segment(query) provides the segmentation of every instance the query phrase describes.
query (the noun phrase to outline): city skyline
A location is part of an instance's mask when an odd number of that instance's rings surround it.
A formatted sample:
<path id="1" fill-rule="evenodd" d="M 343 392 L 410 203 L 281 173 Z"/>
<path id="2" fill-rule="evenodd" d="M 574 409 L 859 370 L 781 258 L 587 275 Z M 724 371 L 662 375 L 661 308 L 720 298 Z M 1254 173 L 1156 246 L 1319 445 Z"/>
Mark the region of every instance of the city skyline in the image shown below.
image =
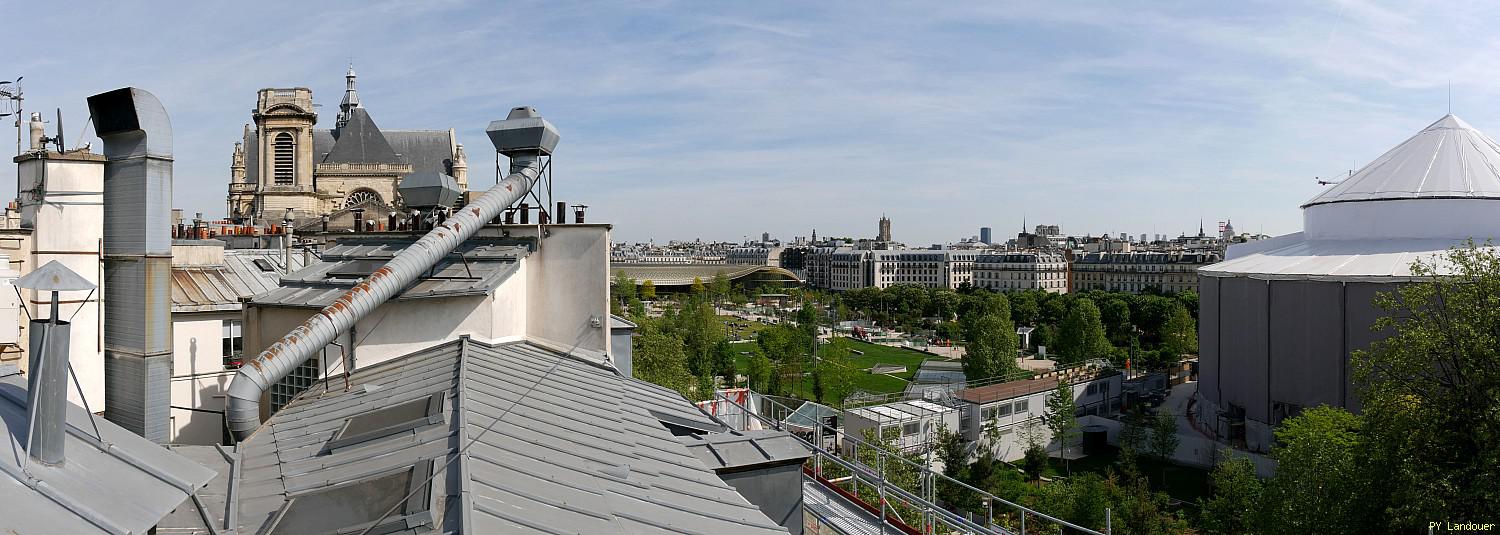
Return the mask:
<path id="1" fill-rule="evenodd" d="M 1417 6 L 1375 7 L 1353 2 L 1314 7 L 1214 6 L 1216 11 L 1069 6 L 736 6 L 737 12 L 708 12 L 688 3 L 634 7 L 385 2 L 298 7 L 294 18 L 272 3 L 241 6 L 184 4 L 150 11 L 100 4 L 95 17 L 68 20 L 69 38 L 57 38 L 63 19 L 39 4 L 20 6 L 18 43 L 30 43 L 0 77 L 25 76 L 26 108 L 52 120 L 54 107 L 63 107 L 70 145 L 86 142 L 83 96 L 127 84 L 156 91 L 172 113 L 178 170 L 175 206 L 222 217 L 231 148 L 261 87 L 307 86 L 315 90 L 321 128 L 331 125 L 349 61 L 360 71 L 363 103 L 382 128 L 453 126 L 472 152 L 474 189 L 490 185 L 483 127 L 514 105 L 531 105 L 566 125 L 570 142 L 557 156 L 557 198 L 591 205 L 590 220 L 613 223 L 616 241 L 733 239 L 766 231 L 775 236 L 873 236 L 880 213 L 890 216 L 895 240 L 916 245 L 949 242 L 989 225 L 1003 238 L 1022 220 L 1060 224 L 1067 233 L 1194 234 L 1193 221 L 1242 220 L 1242 231 L 1279 235 L 1302 228 L 1298 206 L 1323 190 L 1313 180 L 1353 170 L 1440 116 L 1451 108 L 1481 130 L 1500 131 L 1500 110 L 1479 104 L 1495 97 L 1487 7 L 1459 6 L 1440 14 Z M 159 37 L 143 43 L 131 29 L 150 24 Z M 3 175 L 6 196 L 15 188 L 14 170 Z"/>

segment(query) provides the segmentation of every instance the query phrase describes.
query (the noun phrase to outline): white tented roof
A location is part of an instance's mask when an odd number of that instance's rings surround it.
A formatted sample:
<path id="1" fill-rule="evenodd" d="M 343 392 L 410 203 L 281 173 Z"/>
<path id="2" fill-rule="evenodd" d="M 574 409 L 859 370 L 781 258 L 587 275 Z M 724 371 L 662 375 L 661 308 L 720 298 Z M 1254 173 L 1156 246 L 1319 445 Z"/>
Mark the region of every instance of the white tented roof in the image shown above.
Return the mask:
<path id="1" fill-rule="evenodd" d="M 1303 207 L 1327 203 L 1397 199 L 1436 198 L 1500 198 L 1500 145 L 1456 116 L 1448 114 L 1384 154 L 1340 183 L 1308 201 Z"/>
<path id="2" fill-rule="evenodd" d="M 1405 239 L 1323 240 L 1307 239 L 1300 233 L 1279 238 L 1267 248 L 1246 254 L 1229 254 L 1230 260 L 1200 268 L 1199 275 L 1210 277 L 1229 277 L 1246 276 L 1253 279 L 1278 280 L 1313 280 L 1359 282 L 1398 282 L 1412 279 L 1411 264 L 1417 260 L 1437 264 L 1437 272 L 1444 273 L 1452 271 L 1444 259 L 1449 248 L 1465 246 L 1464 240 L 1444 239 Z"/>

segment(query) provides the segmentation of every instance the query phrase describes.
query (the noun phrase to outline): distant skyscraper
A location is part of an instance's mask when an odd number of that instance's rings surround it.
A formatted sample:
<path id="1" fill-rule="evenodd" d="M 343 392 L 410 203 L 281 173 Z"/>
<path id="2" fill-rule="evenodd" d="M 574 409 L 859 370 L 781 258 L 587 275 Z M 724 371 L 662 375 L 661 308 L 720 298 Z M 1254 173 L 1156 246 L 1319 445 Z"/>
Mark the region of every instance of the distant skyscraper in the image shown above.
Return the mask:
<path id="1" fill-rule="evenodd" d="M 989 227 L 980 227 L 979 241 L 985 244 L 992 244 L 992 229 Z"/>
<path id="2" fill-rule="evenodd" d="M 770 242 L 770 236 L 768 232 L 763 232 L 762 237 L 762 242 Z"/>
<path id="3" fill-rule="evenodd" d="M 888 242 L 892 241 L 891 232 L 891 223 L 889 219 L 883 215 L 882 216 L 879 221 L 879 225 L 877 241 L 884 242 Z"/>

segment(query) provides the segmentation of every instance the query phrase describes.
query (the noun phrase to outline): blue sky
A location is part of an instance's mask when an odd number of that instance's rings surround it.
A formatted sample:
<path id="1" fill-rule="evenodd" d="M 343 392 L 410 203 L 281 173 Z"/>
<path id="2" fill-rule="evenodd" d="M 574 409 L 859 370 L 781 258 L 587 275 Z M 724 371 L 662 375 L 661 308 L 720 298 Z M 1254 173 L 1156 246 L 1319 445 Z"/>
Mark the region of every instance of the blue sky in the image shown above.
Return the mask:
<path id="1" fill-rule="evenodd" d="M 385 128 L 456 128 L 471 157 L 471 185 L 493 184 L 483 126 L 517 104 L 533 105 L 558 126 L 564 136 L 556 157 L 556 198 L 590 205 L 590 221 L 615 223 L 615 240 L 738 239 L 765 231 L 777 236 L 873 236 L 881 213 L 891 216 L 895 238 L 915 245 L 951 241 L 992 225 L 998 235 L 1012 235 L 1022 223 L 1059 223 L 1070 233 L 1179 233 L 1231 217 L 1239 230 L 1278 234 L 1301 229 L 1299 204 L 1320 191 L 1312 177 L 1342 173 L 1375 157 L 1446 113 L 1450 80 L 1455 113 L 1480 129 L 1500 134 L 1500 106 L 1496 106 L 1500 40 L 1493 30 L 1500 7 L 1484 3 L 1245 2 L 953 3 L 707 3 L 273 2 L 99 3 L 58 10 L 38 1 L 11 5 L 1 79 L 24 75 L 29 110 L 63 109 L 74 140 L 86 117 L 85 96 L 129 84 L 152 91 L 165 103 L 175 128 L 175 203 L 188 211 L 222 216 L 231 149 L 262 87 L 308 86 L 320 105 L 320 128 L 332 124 L 350 58 L 360 75 L 360 95 L 376 123 Z M 13 192 L 13 165 L 0 178 Z"/>

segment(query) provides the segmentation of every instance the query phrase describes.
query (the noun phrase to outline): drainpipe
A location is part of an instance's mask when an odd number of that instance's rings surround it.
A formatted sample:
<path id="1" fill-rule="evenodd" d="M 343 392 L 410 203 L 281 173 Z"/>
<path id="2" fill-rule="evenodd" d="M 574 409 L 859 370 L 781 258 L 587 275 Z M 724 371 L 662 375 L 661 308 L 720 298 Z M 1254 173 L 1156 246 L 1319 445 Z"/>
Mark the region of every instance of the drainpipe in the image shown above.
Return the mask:
<path id="1" fill-rule="evenodd" d="M 512 109 L 506 120 L 492 122 L 486 130 L 498 152 L 511 158 L 510 174 L 472 203 L 445 220 L 370 275 L 239 369 L 228 390 L 226 416 L 236 440 L 244 440 L 259 427 L 261 420 L 261 399 L 267 390 L 328 345 L 357 322 L 412 283 L 431 267 L 531 189 L 540 176 L 542 156 L 549 156 L 559 140 L 557 130 L 528 106 Z"/>
<path id="2" fill-rule="evenodd" d="M 107 419 L 158 444 L 168 441 L 172 360 L 172 332 L 170 305 L 172 163 L 171 128 L 167 114 L 156 96 L 143 90 L 129 87 L 90 96 L 87 102 L 107 160 L 104 171 L 104 216 L 105 390 Z"/>

